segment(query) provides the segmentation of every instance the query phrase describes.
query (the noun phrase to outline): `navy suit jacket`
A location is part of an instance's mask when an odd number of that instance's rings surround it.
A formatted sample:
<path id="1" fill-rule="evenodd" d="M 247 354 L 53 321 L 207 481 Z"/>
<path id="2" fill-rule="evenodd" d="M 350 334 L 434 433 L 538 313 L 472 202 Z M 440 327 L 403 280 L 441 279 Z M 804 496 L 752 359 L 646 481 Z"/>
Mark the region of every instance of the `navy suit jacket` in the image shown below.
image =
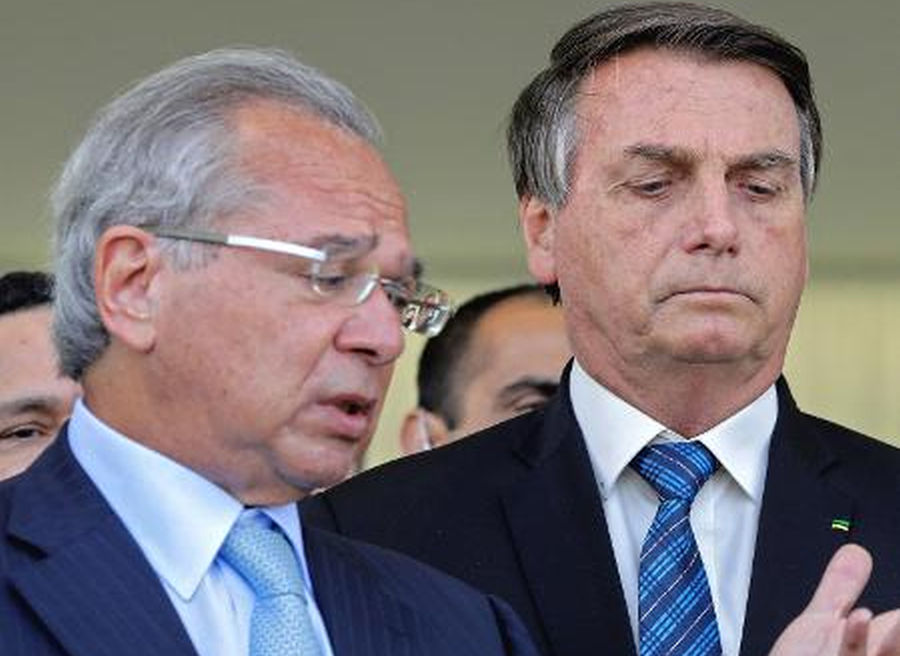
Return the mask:
<path id="1" fill-rule="evenodd" d="M 72 455 L 64 432 L 27 473 L 0 485 L 0 652 L 4 656 L 196 656 L 195 650 L 160 581 L 135 542 Z M 336 656 L 453 656 L 516 655 L 537 656 L 525 630 L 508 606 L 407 557 L 304 526 L 304 542 L 314 589 Z"/>
<path id="2" fill-rule="evenodd" d="M 601 501 L 583 438 L 570 404 L 567 373 L 556 396 L 545 409 L 524 415 L 437 450 L 389 463 L 303 502 L 304 521 L 410 554 L 509 602 L 528 626 L 545 656 L 634 655 L 634 642 Z M 900 450 L 798 411 L 784 380 L 778 382 L 778 417 L 771 444 L 742 641 L 742 655 L 764 655 L 790 620 L 806 606 L 830 556 L 842 544 L 850 540 L 866 546 L 874 555 L 874 574 L 862 601 L 877 612 L 900 606 Z M 832 519 L 850 519 L 851 531 L 832 530 Z"/>

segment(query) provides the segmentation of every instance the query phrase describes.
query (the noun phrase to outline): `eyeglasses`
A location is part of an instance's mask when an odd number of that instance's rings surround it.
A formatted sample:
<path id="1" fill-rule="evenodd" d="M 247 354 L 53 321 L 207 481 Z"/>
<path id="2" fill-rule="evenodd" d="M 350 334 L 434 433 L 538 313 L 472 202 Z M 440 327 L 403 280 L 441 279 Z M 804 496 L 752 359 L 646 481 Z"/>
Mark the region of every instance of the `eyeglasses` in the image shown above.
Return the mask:
<path id="1" fill-rule="evenodd" d="M 397 311 L 403 328 L 429 337 L 437 336 L 455 310 L 452 301 L 446 292 L 411 277 L 401 280 L 381 277 L 376 266 L 360 266 L 360 250 L 326 246 L 320 249 L 288 242 L 248 236 L 145 225 L 140 228 L 156 237 L 263 251 L 287 255 L 310 261 L 309 270 L 302 275 L 316 295 L 327 300 L 350 306 L 359 305 L 371 296 L 376 287 L 380 285 Z"/>

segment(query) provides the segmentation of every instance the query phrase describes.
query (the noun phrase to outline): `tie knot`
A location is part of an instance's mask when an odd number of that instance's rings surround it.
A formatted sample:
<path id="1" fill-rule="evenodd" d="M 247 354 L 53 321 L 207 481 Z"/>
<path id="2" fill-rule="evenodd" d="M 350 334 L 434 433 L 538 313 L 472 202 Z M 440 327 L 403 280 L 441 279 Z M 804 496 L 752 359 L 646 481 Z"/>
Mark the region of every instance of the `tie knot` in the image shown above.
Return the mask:
<path id="1" fill-rule="evenodd" d="M 251 518 L 241 518 L 233 525 L 219 553 L 248 583 L 252 587 L 255 594 L 259 599 L 285 594 L 295 594 L 305 599 L 305 594 L 296 557 L 292 547 L 282 532 L 275 526 L 268 526 Z"/>
<path id="2" fill-rule="evenodd" d="M 655 444 L 642 449 L 632 462 L 632 466 L 654 489 L 662 500 L 678 499 L 692 502 L 699 490 L 714 472 L 718 466 L 716 459 L 705 446 L 697 442 L 672 442 L 674 443 Z"/>

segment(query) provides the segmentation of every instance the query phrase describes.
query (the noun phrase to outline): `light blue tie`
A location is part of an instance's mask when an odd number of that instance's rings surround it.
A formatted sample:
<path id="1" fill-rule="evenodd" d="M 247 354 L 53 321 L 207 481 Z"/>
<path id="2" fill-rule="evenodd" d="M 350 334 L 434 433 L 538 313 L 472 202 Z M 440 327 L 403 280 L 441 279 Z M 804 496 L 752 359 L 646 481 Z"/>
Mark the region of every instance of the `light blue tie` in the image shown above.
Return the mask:
<path id="1" fill-rule="evenodd" d="M 682 442 L 651 445 L 640 452 L 630 464 L 656 491 L 660 500 L 660 505 L 642 546 L 639 571 L 639 656 L 673 655 L 678 656 L 714 656 L 722 653 L 718 628 L 706 574 L 689 520 L 691 505 L 698 491 L 717 468 L 717 461 L 701 443 Z"/>
<path id="2" fill-rule="evenodd" d="M 295 554 L 289 542 L 276 526 L 267 526 L 251 518 L 242 517 L 232 528 L 219 553 L 236 571 L 242 575 L 254 591 L 255 601 L 251 615 L 249 656 L 321 656 L 321 649 L 311 623 L 307 607 L 308 601 Z"/>

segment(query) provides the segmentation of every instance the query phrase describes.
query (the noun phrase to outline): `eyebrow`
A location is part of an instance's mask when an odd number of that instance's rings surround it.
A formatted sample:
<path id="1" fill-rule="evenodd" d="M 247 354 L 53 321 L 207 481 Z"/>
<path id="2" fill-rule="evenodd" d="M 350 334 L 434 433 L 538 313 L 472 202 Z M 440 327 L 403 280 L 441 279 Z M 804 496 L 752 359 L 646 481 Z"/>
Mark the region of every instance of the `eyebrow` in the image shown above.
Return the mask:
<path id="1" fill-rule="evenodd" d="M 316 235 L 305 241 L 303 245 L 322 250 L 333 256 L 362 256 L 374 250 L 378 244 L 378 236 L 373 234 L 357 235 L 349 235 L 342 233 L 324 233 Z"/>
<path id="2" fill-rule="evenodd" d="M 61 405 L 60 400 L 52 396 L 45 396 L 44 395 L 23 397 L 9 401 L 0 402 L 0 415 L 13 415 L 31 412 L 42 411 L 51 411 L 56 409 Z"/>
<path id="3" fill-rule="evenodd" d="M 684 148 L 648 143 L 638 143 L 625 147 L 624 152 L 628 156 L 671 164 L 679 168 L 686 168 L 700 157 L 694 152 Z M 797 165 L 797 158 L 779 149 L 763 151 L 742 156 L 729 163 L 729 170 L 764 170 L 778 168 L 789 168 Z"/>
<path id="4" fill-rule="evenodd" d="M 685 168 L 698 158 L 696 154 L 686 149 L 678 147 L 667 146 L 660 144 L 642 143 L 638 143 L 627 146 L 623 151 L 627 156 L 672 164 L 680 168 Z"/>
<path id="5" fill-rule="evenodd" d="M 779 150 L 772 150 L 748 155 L 737 159 L 730 167 L 737 170 L 763 170 L 779 168 L 790 168 L 797 165 L 797 159 L 789 154 Z"/>
<path id="6" fill-rule="evenodd" d="M 504 387 L 501 391 L 500 398 L 505 401 L 518 394 L 524 392 L 536 392 L 545 397 L 549 397 L 556 393 L 559 386 L 558 380 L 546 378 L 530 377 L 523 377 Z"/>

